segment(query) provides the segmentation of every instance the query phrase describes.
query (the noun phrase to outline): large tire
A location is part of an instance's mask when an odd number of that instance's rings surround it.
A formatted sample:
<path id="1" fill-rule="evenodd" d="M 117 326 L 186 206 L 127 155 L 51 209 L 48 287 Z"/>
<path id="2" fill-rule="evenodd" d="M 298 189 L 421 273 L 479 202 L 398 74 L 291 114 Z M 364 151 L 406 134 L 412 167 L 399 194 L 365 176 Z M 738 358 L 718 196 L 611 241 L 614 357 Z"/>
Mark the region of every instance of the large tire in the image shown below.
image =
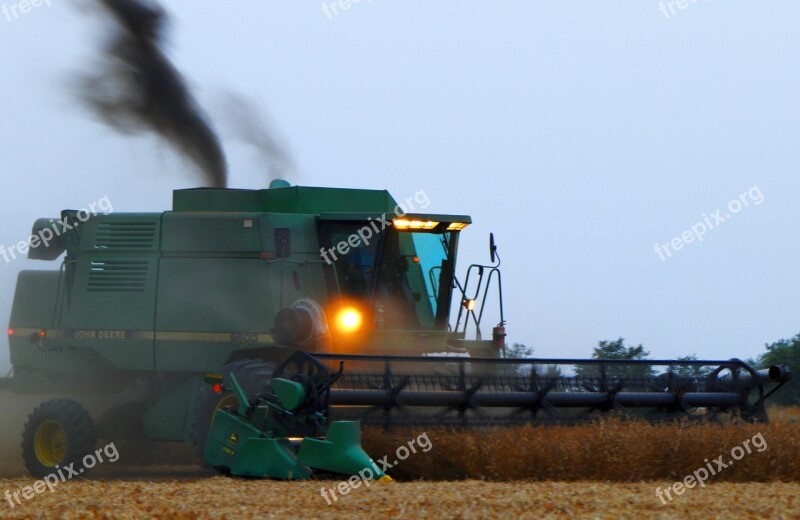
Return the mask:
<path id="1" fill-rule="evenodd" d="M 83 456 L 92 453 L 97 440 L 94 424 L 88 412 L 77 402 L 65 399 L 55 399 L 43 403 L 34 409 L 24 426 L 22 447 L 25 466 L 34 477 L 42 477 L 54 473 L 56 466 L 64 467 L 74 463 L 76 471 L 81 471 Z"/>
<path id="2" fill-rule="evenodd" d="M 214 413 L 219 409 L 236 403 L 236 398 L 231 392 L 223 395 L 213 393 L 209 385 L 203 385 L 196 400 L 193 415 L 191 437 L 199 456 L 204 459 L 206 446 Z M 221 370 L 225 382 L 229 382 L 229 374 L 233 373 L 246 395 L 250 395 L 265 392 L 270 392 L 272 374 L 275 368 L 273 364 L 260 360 L 246 359 L 227 364 Z"/>

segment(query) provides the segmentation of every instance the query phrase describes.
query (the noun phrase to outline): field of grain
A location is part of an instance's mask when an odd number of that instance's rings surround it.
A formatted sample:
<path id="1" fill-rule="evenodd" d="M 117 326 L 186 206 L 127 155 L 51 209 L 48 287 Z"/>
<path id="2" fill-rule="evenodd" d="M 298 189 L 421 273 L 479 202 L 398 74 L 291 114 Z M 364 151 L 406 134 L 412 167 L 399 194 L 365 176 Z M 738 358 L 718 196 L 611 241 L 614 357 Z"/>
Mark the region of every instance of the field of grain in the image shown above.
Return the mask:
<path id="1" fill-rule="evenodd" d="M 800 409 L 774 410 L 770 424 L 673 423 L 656 425 L 642 422 L 611 420 L 577 426 L 531 426 L 479 431 L 458 431 L 446 428 L 412 428 L 388 431 L 364 427 L 363 445 L 375 460 L 383 459 L 394 465 L 388 472 L 396 482 L 361 484 L 344 495 L 336 491 L 341 479 L 325 475 L 307 483 L 225 478 L 203 469 L 187 447 L 161 443 L 145 444 L 118 442 L 120 461 L 99 467 L 92 473 L 61 484 L 19 504 L 1 496 L 0 518 L 353 518 L 382 516 L 408 518 L 800 518 L 800 457 Z M 0 480 L 0 493 L 13 493 L 33 484 L 35 480 L 23 476 L 18 462 L 12 467 L 6 463 L 18 457 L 18 435 L 3 450 L 5 480 Z M 662 502 L 656 493 L 713 462 L 714 458 L 725 464 L 704 483 Z M 734 461 L 733 450 L 747 442 L 750 450 Z M 415 452 L 397 451 L 414 439 Z M 327 501 L 320 492 L 329 489 Z"/>
<path id="2" fill-rule="evenodd" d="M 393 476 L 404 480 L 421 478 L 443 480 L 476 479 L 499 481 L 522 480 L 599 480 L 625 482 L 671 478 L 687 474 L 704 465 L 704 461 L 723 456 L 725 462 L 732 461 L 731 449 L 748 444 L 743 457 L 714 477 L 721 481 L 800 481 L 800 422 L 793 417 L 793 411 L 784 413 L 767 424 L 750 424 L 684 423 L 654 424 L 638 421 L 603 420 L 596 423 L 577 426 L 529 426 L 481 431 L 456 431 L 444 428 L 412 429 L 389 431 L 364 429 L 363 444 L 372 457 L 388 455 L 393 460 L 397 449 L 424 432 L 432 446 L 428 453 L 413 454 L 392 470 Z"/>
<path id="3" fill-rule="evenodd" d="M 230 519 L 271 518 L 511 518 L 692 519 L 728 518 L 785 519 L 800 517 L 800 483 L 713 483 L 704 488 L 695 488 L 663 505 L 655 494 L 655 488 L 670 485 L 669 481 L 628 483 L 586 482 L 535 482 L 491 483 L 479 481 L 391 483 L 353 489 L 349 494 L 330 504 L 320 495 L 320 487 L 334 487 L 337 481 L 283 482 L 263 480 L 237 480 L 220 477 L 163 481 L 132 478 L 121 481 L 78 481 L 65 484 L 54 492 L 36 496 L 27 503 L 12 510 L 7 503 L 0 507 L 0 518 L 155 518 L 164 519 L 225 518 Z M 0 481 L 0 486 L 9 489 L 31 484 L 29 479 Z"/>

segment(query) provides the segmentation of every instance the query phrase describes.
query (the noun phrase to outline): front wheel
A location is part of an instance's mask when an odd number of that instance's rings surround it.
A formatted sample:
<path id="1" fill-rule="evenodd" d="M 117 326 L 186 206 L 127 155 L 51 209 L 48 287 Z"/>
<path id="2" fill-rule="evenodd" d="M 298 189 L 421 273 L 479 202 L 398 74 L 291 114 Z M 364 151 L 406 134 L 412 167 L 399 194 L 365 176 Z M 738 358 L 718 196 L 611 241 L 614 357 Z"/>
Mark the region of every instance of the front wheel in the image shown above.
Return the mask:
<path id="1" fill-rule="evenodd" d="M 32 476 L 43 477 L 54 472 L 57 466 L 64 467 L 74 463 L 79 465 L 85 455 L 92 453 L 97 439 L 93 421 L 85 408 L 75 401 L 64 399 L 55 399 L 43 403 L 34 409 L 24 426 L 22 448 L 25 465 Z"/>

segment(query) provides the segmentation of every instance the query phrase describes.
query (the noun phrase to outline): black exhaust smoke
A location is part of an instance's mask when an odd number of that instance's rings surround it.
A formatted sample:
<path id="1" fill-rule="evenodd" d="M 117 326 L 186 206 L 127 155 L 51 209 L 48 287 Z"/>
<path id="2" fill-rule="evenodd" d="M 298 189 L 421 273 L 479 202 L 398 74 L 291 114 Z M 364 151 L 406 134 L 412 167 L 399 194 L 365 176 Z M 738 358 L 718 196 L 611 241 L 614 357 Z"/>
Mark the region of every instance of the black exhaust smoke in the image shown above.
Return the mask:
<path id="1" fill-rule="evenodd" d="M 255 149 L 265 168 L 269 179 L 291 179 L 296 172 L 294 160 L 278 131 L 270 122 L 268 117 L 259 110 L 257 105 L 248 99 L 238 94 L 228 92 L 222 97 L 220 123 L 228 126 L 233 138 Z"/>
<path id="2" fill-rule="evenodd" d="M 105 49 L 106 63 L 96 72 L 82 78 L 80 96 L 100 118 L 121 132 L 132 133 L 150 130 L 162 137 L 175 149 L 191 161 L 204 175 L 205 184 L 210 187 L 225 188 L 227 183 L 226 161 L 218 138 L 201 111 L 180 73 L 164 54 L 163 39 L 166 13 L 159 5 L 144 0 L 97 0 L 98 4 L 113 21 L 112 36 Z"/>

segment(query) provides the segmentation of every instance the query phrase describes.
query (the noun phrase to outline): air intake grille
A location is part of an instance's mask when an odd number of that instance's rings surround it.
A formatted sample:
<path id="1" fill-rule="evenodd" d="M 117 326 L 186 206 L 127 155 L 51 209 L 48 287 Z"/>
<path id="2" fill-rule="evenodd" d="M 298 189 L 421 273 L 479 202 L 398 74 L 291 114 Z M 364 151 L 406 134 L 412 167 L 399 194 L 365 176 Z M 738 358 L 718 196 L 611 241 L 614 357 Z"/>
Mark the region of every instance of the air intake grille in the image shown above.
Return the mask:
<path id="1" fill-rule="evenodd" d="M 118 249 L 151 249 L 154 245 L 156 234 L 156 222 L 140 221 L 104 221 L 97 224 L 95 236 L 95 241 L 94 248 L 99 249 L 111 250 Z"/>
<path id="2" fill-rule="evenodd" d="M 88 292 L 143 292 L 146 285 L 148 270 L 148 262 L 144 261 L 91 261 L 87 287 Z"/>

